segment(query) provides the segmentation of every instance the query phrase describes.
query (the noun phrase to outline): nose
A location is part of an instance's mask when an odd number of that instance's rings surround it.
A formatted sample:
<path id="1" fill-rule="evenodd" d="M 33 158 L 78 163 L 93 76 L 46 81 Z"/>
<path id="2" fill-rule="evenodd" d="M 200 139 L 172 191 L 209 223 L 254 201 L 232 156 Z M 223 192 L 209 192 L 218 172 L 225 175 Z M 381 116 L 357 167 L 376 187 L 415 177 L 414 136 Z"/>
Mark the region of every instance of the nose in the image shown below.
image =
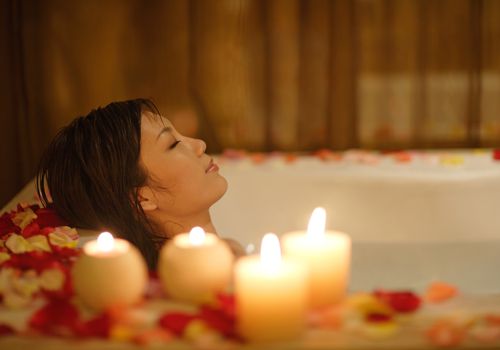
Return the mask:
<path id="1" fill-rule="evenodd" d="M 201 139 L 189 138 L 190 144 L 193 150 L 197 156 L 200 156 L 204 154 L 206 149 L 206 143 L 202 140 Z"/>

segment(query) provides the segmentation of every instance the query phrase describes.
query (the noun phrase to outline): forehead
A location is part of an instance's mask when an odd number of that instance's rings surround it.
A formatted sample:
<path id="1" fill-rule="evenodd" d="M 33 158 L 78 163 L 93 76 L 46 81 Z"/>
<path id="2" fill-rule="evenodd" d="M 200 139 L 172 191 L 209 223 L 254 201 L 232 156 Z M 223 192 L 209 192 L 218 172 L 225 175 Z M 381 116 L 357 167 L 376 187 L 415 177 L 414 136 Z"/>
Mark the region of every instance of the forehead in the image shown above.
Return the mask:
<path id="1" fill-rule="evenodd" d="M 141 115 L 141 132 L 143 136 L 152 133 L 157 134 L 163 129 L 168 127 L 173 128 L 171 122 L 166 118 L 162 116 L 148 111 L 144 111 Z"/>
<path id="2" fill-rule="evenodd" d="M 148 111 L 144 111 L 141 116 L 141 141 L 142 147 L 148 147 L 151 145 L 155 145 L 159 139 L 159 136 L 165 128 L 173 128 L 169 120 L 159 115 Z"/>
<path id="3" fill-rule="evenodd" d="M 166 118 L 153 112 L 149 111 L 146 110 L 141 113 L 141 124 L 147 125 L 148 126 L 161 127 L 161 128 L 169 126 L 172 127 L 170 121 Z"/>

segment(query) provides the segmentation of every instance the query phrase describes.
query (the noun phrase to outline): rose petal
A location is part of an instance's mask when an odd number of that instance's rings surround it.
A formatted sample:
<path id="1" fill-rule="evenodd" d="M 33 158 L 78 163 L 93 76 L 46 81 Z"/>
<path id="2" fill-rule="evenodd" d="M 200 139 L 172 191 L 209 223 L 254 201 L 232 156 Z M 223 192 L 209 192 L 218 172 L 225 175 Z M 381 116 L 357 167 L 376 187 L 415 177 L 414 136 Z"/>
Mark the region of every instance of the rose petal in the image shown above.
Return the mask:
<path id="1" fill-rule="evenodd" d="M 15 334 L 15 330 L 11 326 L 3 324 L 0 324 L 0 336 L 10 335 Z"/>
<path id="2" fill-rule="evenodd" d="M 112 325 L 112 320 L 108 313 L 103 313 L 83 323 L 79 326 L 77 331 L 80 336 L 88 337 L 92 337 L 107 338 L 110 336 Z"/>
<path id="3" fill-rule="evenodd" d="M 494 149 L 492 152 L 492 156 L 493 160 L 500 161 L 500 149 Z"/>
<path id="4" fill-rule="evenodd" d="M 0 265 L 1 265 L 6 261 L 10 259 L 10 255 L 6 252 L 0 252 Z"/>
<path id="5" fill-rule="evenodd" d="M 210 307 L 202 306 L 199 315 L 200 319 L 204 321 L 207 326 L 227 336 L 231 336 L 235 334 L 235 318 L 230 317 L 221 310 L 218 310 Z"/>
<path id="6" fill-rule="evenodd" d="M 23 295 L 17 293 L 13 291 L 7 291 L 9 292 L 4 292 L 3 296 L 3 300 L 4 304 L 7 308 L 14 309 L 18 309 L 23 308 L 29 305 L 31 301 L 31 296 Z"/>
<path id="7" fill-rule="evenodd" d="M 473 338 L 482 343 L 493 343 L 500 339 L 500 325 L 492 324 L 484 320 L 480 320 L 482 321 L 476 323 L 472 328 L 470 332 Z"/>
<path id="8" fill-rule="evenodd" d="M 80 328 L 78 312 L 73 304 L 71 304 L 67 299 L 59 298 L 57 299 L 50 299 L 48 303 L 43 307 L 35 312 L 29 320 L 29 327 L 34 330 L 36 330 L 48 335 L 67 335 L 72 334 Z"/>
<path id="9" fill-rule="evenodd" d="M 37 235 L 30 237 L 26 240 L 30 243 L 34 250 L 38 250 L 47 252 L 51 252 L 51 249 L 48 242 L 46 237 L 42 235 Z"/>
<path id="10" fill-rule="evenodd" d="M 68 224 L 58 215 L 57 214 L 54 209 L 50 208 L 42 208 L 36 211 L 37 217 L 36 221 L 40 226 L 42 228 L 49 226 L 52 227 L 64 226 Z"/>
<path id="11" fill-rule="evenodd" d="M 139 345 L 147 346 L 156 343 L 164 343 L 172 341 L 174 338 L 173 334 L 161 328 L 157 327 L 157 328 L 150 329 L 137 333 L 133 338 L 133 342 Z"/>
<path id="12" fill-rule="evenodd" d="M 265 153 L 259 152 L 255 152 L 250 155 L 250 159 L 251 159 L 253 163 L 257 164 L 261 164 L 267 160 L 267 157 Z"/>
<path id="13" fill-rule="evenodd" d="M 21 229 L 16 225 L 12 222 L 11 215 L 8 213 L 4 213 L 0 218 L 0 238 L 2 238 L 2 240 L 5 235 L 12 233 L 20 233 Z"/>
<path id="14" fill-rule="evenodd" d="M 111 326 L 109 331 L 108 338 L 113 341 L 124 342 L 133 341 L 134 335 L 135 337 L 135 332 L 134 328 L 128 325 L 124 324 L 116 324 Z"/>
<path id="15" fill-rule="evenodd" d="M 64 273 L 59 269 L 53 268 L 44 270 L 40 275 L 39 278 L 40 287 L 44 289 L 50 291 L 54 291 L 59 290 L 63 287 L 66 277 Z"/>
<path id="16" fill-rule="evenodd" d="M 191 314 L 172 312 L 173 313 L 168 313 L 164 315 L 159 318 L 158 323 L 163 328 L 172 332 L 178 336 L 182 335 L 187 325 L 197 317 Z"/>
<path id="17" fill-rule="evenodd" d="M 458 294 L 458 288 L 452 285 L 442 282 L 435 282 L 428 286 L 424 297 L 426 301 L 433 303 L 439 303 L 450 299 L 454 297 Z"/>
<path id="18" fill-rule="evenodd" d="M 417 295 L 412 292 L 408 291 L 398 291 L 392 292 L 381 290 L 375 290 L 374 295 L 389 306 L 395 311 L 401 313 L 408 313 L 416 311 L 420 306 L 421 301 Z"/>
<path id="19" fill-rule="evenodd" d="M 357 293 L 349 297 L 347 301 L 347 305 L 364 314 L 376 313 L 383 314 L 392 314 L 394 311 L 385 303 L 375 296 L 371 294 L 361 293 Z"/>
<path id="20" fill-rule="evenodd" d="M 487 314 L 484 318 L 485 321 L 489 324 L 493 324 L 500 327 L 500 315 L 491 314 Z"/>
<path id="21" fill-rule="evenodd" d="M 22 211 L 19 212 L 12 217 L 12 222 L 16 225 L 23 230 L 34 220 L 38 217 L 37 216 L 33 211 L 31 208 L 27 208 Z"/>
<path id="22" fill-rule="evenodd" d="M 223 157 L 224 157 L 228 159 L 242 159 L 246 157 L 247 153 L 245 150 L 235 149 L 225 149 L 223 152 Z"/>
<path id="23" fill-rule="evenodd" d="M 460 345 L 465 338 L 466 334 L 466 330 L 464 326 L 458 325 L 453 322 L 446 320 L 439 320 L 434 324 L 427 330 L 426 335 L 427 339 L 434 345 L 445 347 L 451 347 Z"/>
<path id="24" fill-rule="evenodd" d="M 395 322 L 389 321 L 390 322 L 370 323 L 366 323 L 362 328 L 362 334 L 368 338 L 373 339 L 384 339 L 392 337 L 396 333 L 397 333 L 399 329 L 399 325 Z"/>
<path id="25" fill-rule="evenodd" d="M 13 253 L 16 254 L 20 254 L 30 252 L 34 250 L 30 243 L 23 237 L 20 235 L 16 234 L 12 234 L 7 240 L 5 243 L 6 247 Z"/>
<path id="26" fill-rule="evenodd" d="M 33 222 L 28 225 L 22 230 L 22 235 L 27 238 L 32 236 L 40 234 L 40 227 L 37 222 Z"/>
<path id="27" fill-rule="evenodd" d="M 183 332 L 182 336 L 186 339 L 191 341 L 195 340 L 205 333 L 209 332 L 209 329 L 203 320 L 197 319 L 193 319 L 192 321 L 187 324 Z"/>
<path id="28" fill-rule="evenodd" d="M 380 323 L 389 322 L 393 320 L 393 316 L 392 315 L 376 313 L 371 313 L 365 316 L 365 321 L 371 323 Z"/>
<path id="29" fill-rule="evenodd" d="M 31 298 L 34 294 L 40 290 L 39 282 L 35 271 L 28 271 L 17 278 L 13 279 L 12 283 L 13 289 L 19 294 Z"/>
<path id="30" fill-rule="evenodd" d="M 62 230 L 57 230 L 56 228 L 56 230 L 48 235 L 49 239 L 51 245 L 55 246 L 71 248 L 75 248 L 77 244 L 77 241 L 73 240 L 67 233 Z"/>
<path id="31" fill-rule="evenodd" d="M 3 268 L 1 269 L 0 270 L 0 294 L 4 293 L 12 288 L 12 281 L 20 274 L 15 269 L 11 268 Z"/>
<path id="32" fill-rule="evenodd" d="M 218 308 L 222 311 L 229 317 L 233 319 L 237 318 L 236 317 L 236 301 L 235 296 L 234 294 L 218 293 L 216 296 L 216 300 L 218 304 Z"/>
<path id="33" fill-rule="evenodd" d="M 341 329 L 345 315 L 345 311 L 343 307 L 337 306 L 331 306 L 326 309 L 319 312 L 317 321 L 316 325 L 321 328 L 328 329 Z"/>
<path id="34" fill-rule="evenodd" d="M 294 163 L 298 160 L 298 156 L 295 154 L 291 153 L 287 153 L 285 156 L 284 161 L 285 159 L 285 163 L 290 164 Z"/>

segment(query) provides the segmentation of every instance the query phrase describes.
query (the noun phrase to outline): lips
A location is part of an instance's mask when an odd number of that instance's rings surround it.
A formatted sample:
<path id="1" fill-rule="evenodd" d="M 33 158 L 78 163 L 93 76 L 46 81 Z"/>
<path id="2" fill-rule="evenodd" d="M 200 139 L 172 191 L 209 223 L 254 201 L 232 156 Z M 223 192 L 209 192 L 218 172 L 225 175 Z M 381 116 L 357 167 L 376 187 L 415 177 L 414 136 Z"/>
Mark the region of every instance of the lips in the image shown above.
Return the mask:
<path id="1" fill-rule="evenodd" d="M 208 166 L 206 169 L 206 173 L 207 173 L 219 170 L 219 169 L 218 165 L 213 162 L 213 158 L 212 160 L 211 158 Z"/>

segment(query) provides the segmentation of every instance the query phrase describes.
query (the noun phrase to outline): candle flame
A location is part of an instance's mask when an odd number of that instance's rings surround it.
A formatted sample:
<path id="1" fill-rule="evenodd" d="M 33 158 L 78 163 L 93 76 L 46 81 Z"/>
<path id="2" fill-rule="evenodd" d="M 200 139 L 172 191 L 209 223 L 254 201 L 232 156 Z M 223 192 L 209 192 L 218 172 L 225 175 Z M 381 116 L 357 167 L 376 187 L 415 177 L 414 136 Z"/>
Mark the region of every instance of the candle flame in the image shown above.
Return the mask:
<path id="1" fill-rule="evenodd" d="M 205 232 L 202 227 L 197 226 L 192 228 L 189 234 L 189 240 L 192 245 L 199 246 L 203 245 L 205 241 L 205 236 L 206 236 Z"/>
<path id="2" fill-rule="evenodd" d="M 307 232 L 307 236 L 311 238 L 316 237 L 316 238 L 323 237 L 325 232 L 326 218 L 326 210 L 322 207 L 318 207 L 314 209 L 314 210 L 309 221 Z"/>
<path id="3" fill-rule="evenodd" d="M 97 247 L 99 251 L 104 252 L 109 252 L 113 250 L 115 244 L 114 239 L 111 233 L 107 232 L 103 232 L 98 236 L 97 241 Z"/>
<path id="4" fill-rule="evenodd" d="M 268 233 L 263 236 L 261 247 L 261 251 L 260 255 L 261 263 L 266 266 L 269 270 L 276 270 L 281 263 L 281 254 L 280 243 L 278 237 L 273 233 Z"/>

